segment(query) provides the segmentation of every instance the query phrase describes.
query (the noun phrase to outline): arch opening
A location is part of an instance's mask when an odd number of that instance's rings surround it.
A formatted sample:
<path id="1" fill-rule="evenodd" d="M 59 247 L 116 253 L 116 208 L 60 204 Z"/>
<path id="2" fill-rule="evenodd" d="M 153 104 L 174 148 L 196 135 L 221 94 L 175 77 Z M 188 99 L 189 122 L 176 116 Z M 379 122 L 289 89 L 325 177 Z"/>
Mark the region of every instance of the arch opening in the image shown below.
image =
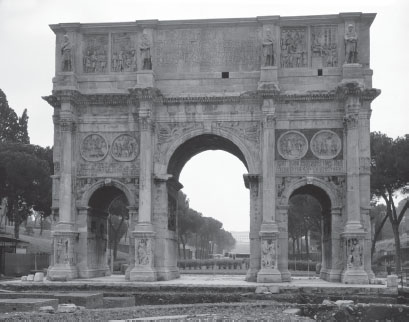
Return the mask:
<path id="1" fill-rule="evenodd" d="M 211 134 L 202 134 L 187 140 L 175 149 L 169 160 L 167 173 L 172 174 L 172 181 L 178 182 L 182 178 L 182 184 L 186 184 L 186 189 L 183 190 L 189 200 L 189 206 L 206 217 L 211 217 L 221 222 L 226 231 L 231 230 L 225 224 L 227 221 L 228 212 L 223 210 L 230 206 L 230 212 L 237 206 L 228 201 L 228 194 L 232 194 L 235 189 L 241 189 L 236 186 L 241 184 L 245 196 L 249 197 L 249 192 L 245 190 L 242 174 L 248 172 L 248 164 L 245 156 L 240 147 L 230 140 L 222 136 Z M 174 190 L 168 185 L 168 207 L 169 217 L 174 212 L 175 204 L 180 202 Z M 224 250 L 217 246 L 214 239 L 205 244 L 210 248 L 205 251 L 207 256 L 211 253 L 220 253 Z M 247 220 L 246 230 L 248 230 L 250 220 L 249 215 L 249 200 L 247 200 L 248 208 L 242 212 L 246 218 L 241 217 L 242 220 Z M 220 213 L 224 215 L 224 219 L 213 211 L 208 209 L 219 207 Z M 232 174 L 226 174 L 234 168 L 234 181 L 230 179 Z M 185 252 L 179 250 L 179 255 L 182 259 L 185 255 Z M 203 257 L 203 250 L 196 252 L 199 257 Z M 199 195 L 200 202 L 195 204 L 195 197 Z M 180 230 L 180 223 L 178 217 L 177 232 Z M 227 153 L 212 153 L 212 151 L 222 151 Z M 240 219 L 240 215 L 236 211 L 237 219 Z M 220 169 L 224 169 L 224 173 L 220 173 Z M 238 171 L 240 171 L 240 175 L 236 176 Z M 235 165 L 231 162 L 237 162 Z M 226 185 L 222 184 L 226 181 Z M 202 207 L 204 203 L 206 206 Z"/>
<path id="2" fill-rule="evenodd" d="M 293 251 L 289 254 L 290 260 L 296 260 L 308 261 L 307 266 L 311 261 L 321 265 L 319 272 L 321 277 L 326 276 L 323 274 L 332 267 L 332 240 L 331 229 L 332 225 L 331 218 L 331 200 L 327 193 L 321 188 L 311 184 L 307 184 L 295 189 L 291 194 L 289 198 L 288 220 L 289 224 L 289 240 L 294 244 L 288 249 Z M 295 255 L 295 242 L 294 238 L 297 238 L 297 245 L 301 240 L 301 246 L 297 247 L 297 252 Z M 305 265 L 299 265 L 300 270 L 305 270 Z M 309 268 L 314 271 L 316 267 Z"/>
<path id="3" fill-rule="evenodd" d="M 109 271 L 110 264 L 109 257 L 116 258 L 117 252 L 117 248 L 123 232 L 127 233 L 128 227 L 128 221 L 129 217 L 128 210 L 129 202 L 125 193 L 120 189 L 113 185 L 105 185 L 95 190 L 90 197 L 88 203 L 88 209 L 86 221 L 87 225 L 87 268 L 91 270 L 101 271 L 97 275 L 103 275 L 102 271 Z M 108 256 L 110 248 L 113 256 Z"/>

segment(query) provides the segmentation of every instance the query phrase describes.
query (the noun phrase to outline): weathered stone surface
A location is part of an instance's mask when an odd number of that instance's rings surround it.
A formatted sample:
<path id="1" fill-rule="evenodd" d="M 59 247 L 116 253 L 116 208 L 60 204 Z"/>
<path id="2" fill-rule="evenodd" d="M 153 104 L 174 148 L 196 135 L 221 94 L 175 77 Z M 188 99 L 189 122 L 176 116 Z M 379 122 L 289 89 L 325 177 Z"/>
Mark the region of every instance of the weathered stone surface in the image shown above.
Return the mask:
<path id="1" fill-rule="evenodd" d="M 60 313 L 71 313 L 76 312 L 79 308 L 74 304 L 59 304 L 58 307 L 57 312 Z"/>
<path id="2" fill-rule="evenodd" d="M 388 275 L 387 278 L 387 287 L 396 287 L 397 289 L 398 285 L 398 276 L 396 275 Z"/>
<path id="3" fill-rule="evenodd" d="M 23 298 L 19 298 L 17 299 L 0 299 L 0 312 L 24 311 L 35 311 L 44 306 L 50 306 L 56 308 L 58 304 L 58 300 L 52 299 L 45 299 Z"/>
<path id="4" fill-rule="evenodd" d="M 123 297 L 104 297 L 103 300 L 103 307 L 105 308 L 128 307 L 135 306 L 135 297 L 127 297 L 121 296 Z"/>
<path id="5" fill-rule="evenodd" d="M 255 291 L 256 294 L 262 294 L 269 293 L 269 291 L 268 287 L 262 286 L 258 286 Z"/>
<path id="6" fill-rule="evenodd" d="M 34 274 L 30 274 L 28 275 L 26 280 L 29 281 L 34 281 Z"/>
<path id="7" fill-rule="evenodd" d="M 127 278 L 134 281 L 168 280 L 179 277 L 177 265 L 178 242 L 176 228 L 175 204 L 181 185 L 178 180 L 185 163 L 196 154 L 209 149 L 221 149 L 234 155 L 247 166 L 246 185 L 250 191 L 250 267 L 247 280 L 270 283 L 288 281 L 292 278 L 288 268 L 288 200 L 298 192 L 312 195 L 320 202 L 324 220 L 321 277 L 329 281 L 341 281 L 348 284 L 368 284 L 373 275 L 370 258 L 371 226 L 367 219 L 370 199 L 369 181 L 370 171 L 369 127 L 372 101 L 380 92 L 372 88 L 369 34 L 374 14 L 341 13 L 337 15 L 286 17 L 275 16 L 240 19 L 220 19 L 203 21 L 135 22 L 108 25 L 102 24 L 58 24 L 50 26 L 56 35 L 56 74 L 53 80 L 53 95 L 44 98 L 55 108 L 53 207 L 56 223 L 53 227 L 53 256 L 47 278 L 56 281 L 109 275 L 107 260 L 107 217 L 109 203 L 119 196 L 126 201 L 132 224 Z"/>
<path id="8" fill-rule="evenodd" d="M 40 307 L 38 311 L 44 313 L 55 313 L 55 308 L 51 306 L 42 306 L 44 307 Z"/>
<path id="9" fill-rule="evenodd" d="M 43 282 L 44 278 L 44 273 L 42 272 L 36 272 L 34 276 L 34 277 L 33 281 L 36 282 Z"/>

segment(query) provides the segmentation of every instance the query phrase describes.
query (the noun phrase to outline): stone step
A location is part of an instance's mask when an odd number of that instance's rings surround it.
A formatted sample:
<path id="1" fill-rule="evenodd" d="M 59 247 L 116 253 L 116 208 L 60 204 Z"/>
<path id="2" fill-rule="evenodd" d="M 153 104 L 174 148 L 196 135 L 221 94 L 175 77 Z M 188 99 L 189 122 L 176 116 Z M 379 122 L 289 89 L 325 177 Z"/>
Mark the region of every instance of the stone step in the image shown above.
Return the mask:
<path id="1" fill-rule="evenodd" d="M 24 312 L 33 311 L 38 311 L 40 307 L 49 306 L 53 307 L 56 310 L 58 306 L 58 299 L 42 298 L 18 298 L 12 299 L 0 299 L 0 312 L 13 312 L 26 311 Z"/>
<path id="2" fill-rule="evenodd" d="M 103 307 L 106 308 L 111 308 L 130 307 L 135 306 L 135 297 L 104 297 L 103 300 Z"/>

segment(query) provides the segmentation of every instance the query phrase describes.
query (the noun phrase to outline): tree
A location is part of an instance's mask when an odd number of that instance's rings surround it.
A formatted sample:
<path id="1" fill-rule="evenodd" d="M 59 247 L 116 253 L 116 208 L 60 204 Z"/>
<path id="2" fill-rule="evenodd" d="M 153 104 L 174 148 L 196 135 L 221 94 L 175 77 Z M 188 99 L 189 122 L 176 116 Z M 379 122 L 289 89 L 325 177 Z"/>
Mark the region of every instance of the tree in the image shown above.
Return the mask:
<path id="1" fill-rule="evenodd" d="M 373 260 L 373 256 L 375 251 L 375 247 L 376 243 L 380 236 L 382 230 L 388 218 L 385 205 L 381 204 L 378 204 L 374 203 L 370 211 L 370 215 L 372 226 L 374 233 L 372 240 L 371 249 L 371 257 Z"/>
<path id="2" fill-rule="evenodd" d="M 41 211 L 48 215 L 50 214 L 51 202 L 51 180 L 50 176 L 51 172 L 47 161 L 38 158 L 35 154 L 29 151 L 33 151 L 32 146 L 23 146 L 19 144 L 0 144 L 0 199 L 7 198 L 7 217 L 14 222 L 14 227 L 15 237 L 19 238 L 19 227 L 27 218 L 31 213 L 30 209 Z"/>
<path id="3" fill-rule="evenodd" d="M 0 88 L 0 142 L 9 142 L 18 143 L 29 144 L 29 138 L 27 130 L 28 117 L 26 108 L 23 112 L 22 116 L 19 118 L 13 109 L 9 107 L 8 102 L 6 96 Z"/>
<path id="4" fill-rule="evenodd" d="M 394 198 L 398 192 L 404 194 L 408 193 L 409 177 L 409 136 L 408 134 L 403 137 L 399 137 L 394 140 L 382 133 L 378 132 L 371 132 L 371 193 L 373 197 L 380 198 L 386 203 L 386 214 L 391 224 L 394 236 L 395 246 L 395 260 L 397 273 L 401 271 L 401 250 L 399 232 L 399 226 L 406 211 L 409 207 L 408 199 L 400 211 L 397 211 Z"/>
<path id="5" fill-rule="evenodd" d="M 124 195 L 120 195 L 112 201 L 108 208 L 108 214 L 109 212 L 108 220 L 109 228 L 108 233 L 109 235 L 110 247 L 113 251 L 113 257 L 115 261 L 117 257 L 117 250 L 120 239 L 124 236 L 128 229 L 128 225 L 129 213 L 127 207 L 127 201 Z"/>

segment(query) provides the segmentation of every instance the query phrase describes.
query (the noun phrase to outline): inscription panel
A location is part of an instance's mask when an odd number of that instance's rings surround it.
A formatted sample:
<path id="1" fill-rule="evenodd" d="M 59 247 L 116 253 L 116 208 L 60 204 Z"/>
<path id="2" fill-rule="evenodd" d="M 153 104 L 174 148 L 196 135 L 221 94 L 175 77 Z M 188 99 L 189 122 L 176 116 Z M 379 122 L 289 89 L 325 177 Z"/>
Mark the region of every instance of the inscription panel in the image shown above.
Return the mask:
<path id="1" fill-rule="evenodd" d="M 260 69 L 261 59 L 261 49 L 258 28 L 244 27 L 233 27 L 229 28 L 182 29 L 174 30 L 162 30 L 158 31 L 156 40 L 154 44 L 155 60 L 155 72 L 162 73 L 185 72 L 239 71 L 252 71 Z"/>

